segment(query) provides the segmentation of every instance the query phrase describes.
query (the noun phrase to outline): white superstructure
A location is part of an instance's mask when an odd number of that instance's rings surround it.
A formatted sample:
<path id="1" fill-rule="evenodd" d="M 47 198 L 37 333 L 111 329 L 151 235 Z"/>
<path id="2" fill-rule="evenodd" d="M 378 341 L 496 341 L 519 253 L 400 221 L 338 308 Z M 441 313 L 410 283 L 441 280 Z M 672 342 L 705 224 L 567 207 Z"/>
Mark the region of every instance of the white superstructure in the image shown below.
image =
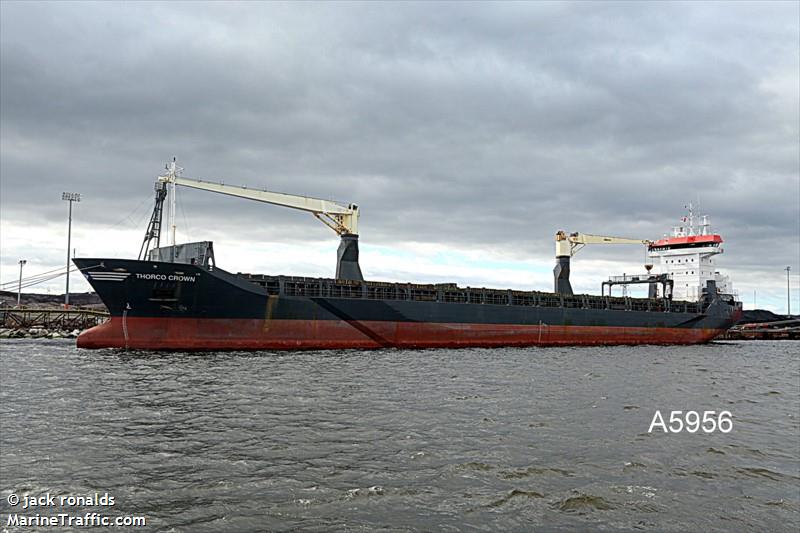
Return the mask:
<path id="1" fill-rule="evenodd" d="M 695 217 L 692 204 L 688 204 L 688 216 L 681 218 L 683 225 L 673 227 L 670 235 L 650 244 L 648 248 L 648 256 L 657 273 L 670 275 L 674 283 L 673 290 L 673 298 L 677 300 L 698 301 L 709 280 L 715 281 L 718 292 L 732 295 L 733 289 L 729 277 L 721 274 L 716 268 L 714 256 L 723 252 L 721 235 L 711 232 L 709 220 L 707 215 Z"/>

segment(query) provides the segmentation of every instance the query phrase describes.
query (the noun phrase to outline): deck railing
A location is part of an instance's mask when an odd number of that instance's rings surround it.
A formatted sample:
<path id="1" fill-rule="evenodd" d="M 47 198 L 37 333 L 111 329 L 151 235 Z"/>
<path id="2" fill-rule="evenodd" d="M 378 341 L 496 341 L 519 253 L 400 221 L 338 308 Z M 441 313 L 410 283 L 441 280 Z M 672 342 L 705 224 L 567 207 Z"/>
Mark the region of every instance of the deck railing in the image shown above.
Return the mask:
<path id="1" fill-rule="evenodd" d="M 65 330 L 84 329 L 100 324 L 109 317 L 108 312 L 85 309 L 54 309 L 26 308 L 0 308 L 0 323 L 2 327 L 14 329 L 40 327 L 49 329 L 54 328 Z"/>
<path id="2" fill-rule="evenodd" d="M 587 295 L 564 295 L 535 291 L 501 290 L 485 288 L 459 287 L 454 284 L 421 284 L 339 280 L 324 278 L 314 278 L 244 274 L 239 273 L 239 277 L 263 287 L 272 295 L 379 300 L 414 301 L 492 305 L 544 307 L 632 311 L 698 313 L 702 311 L 701 303 L 658 299 Z"/>

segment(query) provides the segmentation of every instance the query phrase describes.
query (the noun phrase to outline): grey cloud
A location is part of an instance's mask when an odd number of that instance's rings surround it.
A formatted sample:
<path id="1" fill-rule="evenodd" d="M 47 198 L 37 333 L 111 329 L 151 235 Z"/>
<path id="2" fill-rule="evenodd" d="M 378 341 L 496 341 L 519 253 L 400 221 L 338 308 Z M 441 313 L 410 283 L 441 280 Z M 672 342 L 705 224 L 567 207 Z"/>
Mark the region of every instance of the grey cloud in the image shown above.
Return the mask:
<path id="1" fill-rule="evenodd" d="M 34 210 L 46 220 L 61 220 L 63 206 L 42 201 L 43 190 L 54 199 L 63 187 L 81 189 L 93 207 L 83 206 L 88 223 L 108 224 L 150 193 L 150 183 L 166 159 L 177 153 L 188 175 L 356 202 L 363 206 L 362 233 L 370 242 L 427 241 L 469 246 L 494 246 L 545 257 L 552 252 L 552 234 L 558 228 L 645 237 L 660 236 L 696 197 L 736 248 L 729 248 L 732 263 L 755 266 L 768 252 L 776 262 L 796 261 L 798 241 L 798 100 L 769 91 L 770 79 L 788 77 L 791 88 L 798 84 L 798 5 L 789 3 L 621 3 L 451 4 L 3 4 L 0 91 L 3 218 Z M 325 233 L 301 214 L 186 191 L 187 215 L 194 229 L 294 240 Z M 617 251 L 596 250 L 593 257 L 614 257 Z M 772 247 L 773 239 L 794 245 Z"/>

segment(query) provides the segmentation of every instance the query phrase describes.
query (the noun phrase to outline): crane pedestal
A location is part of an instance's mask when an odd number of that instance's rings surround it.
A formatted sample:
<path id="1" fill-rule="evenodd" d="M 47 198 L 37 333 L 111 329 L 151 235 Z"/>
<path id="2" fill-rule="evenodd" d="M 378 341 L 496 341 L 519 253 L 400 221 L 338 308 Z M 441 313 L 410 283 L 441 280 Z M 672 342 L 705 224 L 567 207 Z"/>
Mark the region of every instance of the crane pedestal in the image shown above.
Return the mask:
<path id="1" fill-rule="evenodd" d="M 342 234 L 340 244 L 337 251 L 336 279 L 345 280 L 363 281 L 363 276 L 358 262 L 359 258 L 358 235 L 354 234 Z"/>
<path id="2" fill-rule="evenodd" d="M 556 265 L 554 269 L 554 292 L 558 294 L 567 295 L 572 295 L 573 293 L 569 278 L 570 274 L 570 256 L 556 256 Z"/>

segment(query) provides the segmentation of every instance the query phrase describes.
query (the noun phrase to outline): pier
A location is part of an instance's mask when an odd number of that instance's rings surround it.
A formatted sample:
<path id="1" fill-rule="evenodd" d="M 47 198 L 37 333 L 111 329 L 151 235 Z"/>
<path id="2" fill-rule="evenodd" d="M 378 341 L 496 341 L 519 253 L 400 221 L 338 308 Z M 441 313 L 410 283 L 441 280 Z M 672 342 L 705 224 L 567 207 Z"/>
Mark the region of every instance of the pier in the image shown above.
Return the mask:
<path id="1" fill-rule="evenodd" d="M 738 324 L 734 326 L 725 333 L 722 338 L 728 340 L 776 340 L 783 339 L 800 340 L 800 319 L 796 319 L 782 320 L 769 322 Z"/>
<path id="2" fill-rule="evenodd" d="M 2 307 L 0 311 L 0 337 L 8 338 L 23 337 L 68 337 L 75 336 L 81 331 L 100 324 L 110 316 L 107 312 L 89 309 L 69 308 L 18 308 Z"/>

